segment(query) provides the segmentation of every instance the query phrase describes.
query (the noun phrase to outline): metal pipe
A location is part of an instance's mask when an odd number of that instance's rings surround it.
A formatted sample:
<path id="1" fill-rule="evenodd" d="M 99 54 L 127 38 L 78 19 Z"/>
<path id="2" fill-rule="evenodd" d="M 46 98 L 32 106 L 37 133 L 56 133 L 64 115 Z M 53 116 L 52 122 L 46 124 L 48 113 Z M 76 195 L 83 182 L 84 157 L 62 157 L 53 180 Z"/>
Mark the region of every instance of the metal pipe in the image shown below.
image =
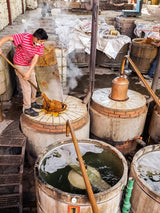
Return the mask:
<path id="1" fill-rule="evenodd" d="M 81 171 L 83 176 L 87 191 L 90 202 L 92 207 L 93 213 L 97 213 L 99 212 L 98 209 L 97 205 L 92 189 L 88 176 L 83 160 L 81 154 L 77 140 L 70 121 L 68 120 L 67 119 L 66 126 L 66 136 L 69 136 L 69 130 L 71 133 L 72 138 L 75 148 L 76 152 L 80 166 Z"/>
<path id="2" fill-rule="evenodd" d="M 128 181 L 128 185 L 127 186 L 125 198 L 122 209 L 122 213 L 126 213 L 130 212 L 131 205 L 130 200 L 133 187 L 134 181 L 132 177 L 130 177 Z"/>
<path id="3" fill-rule="evenodd" d="M 126 55 L 126 57 L 125 55 L 122 63 L 121 70 L 120 74 L 123 75 L 124 71 L 124 66 L 127 58 L 128 60 L 131 64 L 133 68 L 144 85 L 148 91 L 150 95 L 151 95 L 155 102 L 156 102 L 157 106 L 158 113 L 160 113 L 160 102 L 158 98 L 150 87 L 149 85 L 140 72 L 130 57 Z"/>
<path id="4" fill-rule="evenodd" d="M 146 145 L 146 144 L 142 139 L 138 138 L 136 140 L 135 138 L 136 144 L 137 142 L 140 146 L 145 147 Z"/>
<path id="5" fill-rule="evenodd" d="M 7 0 L 7 4 L 8 12 L 9 21 L 9 25 L 12 25 L 13 24 L 12 17 L 10 4 L 10 0 Z"/>
<path id="6" fill-rule="evenodd" d="M 91 97 L 93 93 L 95 80 L 95 69 L 96 57 L 96 53 L 97 35 L 97 28 L 98 16 L 99 4 L 99 0 L 91 0 L 91 4 L 86 5 L 86 9 L 88 10 L 92 9 L 92 24 L 91 41 L 91 49 L 90 56 L 89 69 L 90 77 L 88 93 L 87 94 L 83 101 L 83 103 L 87 104 L 90 100 Z"/>

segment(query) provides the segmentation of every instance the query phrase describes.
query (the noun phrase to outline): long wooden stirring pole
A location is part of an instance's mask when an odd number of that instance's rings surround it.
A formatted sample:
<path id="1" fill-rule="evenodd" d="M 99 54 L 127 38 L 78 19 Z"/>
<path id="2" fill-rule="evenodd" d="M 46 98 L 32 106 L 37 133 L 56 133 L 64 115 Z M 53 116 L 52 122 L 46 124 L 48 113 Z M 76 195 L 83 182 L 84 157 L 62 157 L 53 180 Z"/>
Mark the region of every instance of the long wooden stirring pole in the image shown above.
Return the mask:
<path id="1" fill-rule="evenodd" d="M 15 69 L 16 69 L 17 72 L 23 77 L 25 76 L 21 73 L 21 70 L 20 72 L 12 62 L 7 59 L 9 58 L 6 58 L 2 53 L 0 54 L 2 58 L 3 58 Z M 29 79 L 28 81 L 38 92 L 39 90 Z"/>
<path id="2" fill-rule="evenodd" d="M 70 121 L 68 120 L 67 119 L 66 126 L 66 136 L 69 136 L 69 130 L 70 130 L 72 137 L 73 142 L 75 147 L 76 152 L 80 166 L 81 170 L 83 176 L 87 191 L 90 202 L 92 207 L 93 213 L 97 213 L 99 212 L 98 209 L 97 205 L 92 189 L 87 173 L 83 160 L 81 154 L 77 140 Z"/>

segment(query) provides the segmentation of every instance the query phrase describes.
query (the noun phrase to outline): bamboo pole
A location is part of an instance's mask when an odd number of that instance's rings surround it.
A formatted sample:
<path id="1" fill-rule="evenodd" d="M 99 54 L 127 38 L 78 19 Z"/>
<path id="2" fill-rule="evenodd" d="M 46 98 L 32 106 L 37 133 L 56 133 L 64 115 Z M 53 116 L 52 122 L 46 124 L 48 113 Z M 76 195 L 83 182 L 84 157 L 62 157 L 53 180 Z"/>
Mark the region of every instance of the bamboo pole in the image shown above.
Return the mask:
<path id="1" fill-rule="evenodd" d="M 72 137 L 73 142 L 75 147 L 76 152 L 80 166 L 81 170 L 83 176 L 87 191 L 90 202 L 92 207 L 93 213 L 97 213 L 99 212 L 98 209 L 97 205 L 93 192 L 88 176 L 83 160 L 81 155 L 79 147 L 75 134 L 73 130 L 73 128 L 69 120 L 67 120 L 66 125 L 66 136 L 69 136 L 69 130 L 70 130 Z"/>

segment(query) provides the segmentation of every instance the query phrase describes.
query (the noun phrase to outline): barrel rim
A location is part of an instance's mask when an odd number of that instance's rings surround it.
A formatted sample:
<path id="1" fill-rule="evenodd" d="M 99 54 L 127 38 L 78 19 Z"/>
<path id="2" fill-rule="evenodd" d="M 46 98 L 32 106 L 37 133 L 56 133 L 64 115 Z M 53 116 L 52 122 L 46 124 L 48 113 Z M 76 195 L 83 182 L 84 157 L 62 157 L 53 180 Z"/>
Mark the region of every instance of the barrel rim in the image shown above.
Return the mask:
<path id="1" fill-rule="evenodd" d="M 91 99 L 91 104 L 90 109 L 91 107 L 97 111 L 101 114 L 103 114 L 103 112 L 109 113 L 114 111 L 119 112 L 126 112 L 126 109 L 122 108 L 123 107 L 118 107 L 117 105 L 114 107 L 109 106 L 108 103 L 103 103 L 96 99 L 94 95 L 98 94 L 96 93 L 98 92 L 102 94 L 102 95 L 104 94 L 108 97 L 106 98 L 111 98 L 109 97 L 112 91 L 112 88 L 110 87 L 108 88 L 103 88 L 95 90 Z M 130 96 L 130 93 L 134 94 L 135 97 L 136 95 L 140 96 L 141 100 L 143 99 L 143 103 L 140 104 L 142 105 L 129 109 L 127 109 L 127 112 L 133 112 L 143 109 L 140 113 L 141 114 L 145 111 L 146 107 L 146 100 L 144 96 L 136 91 L 135 91 L 128 89 L 127 93 L 128 97 Z M 125 101 L 132 100 L 132 98 L 127 98 Z M 118 101 L 123 103 L 124 101 L 120 101 L 122 100 Z M 118 100 L 112 100 L 116 102 Z M 136 117 L 136 114 L 135 115 Z"/>
<path id="2" fill-rule="evenodd" d="M 142 41 L 146 39 L 144 38 L 135 38 L 132 40 L 132 44 L 136 45 L 137 44 L 139 46 L 143 46 L 148 47 L 154 49 L 154 48 L 157 49 L 157 47 L 152 45 L 153 44 L 143 43 L 139 43 L 139 41 Z"/>
<path id="3" fill-rule="evenodd" d="M 141 176 L 137 169 L 136 162 L 141 156 L 142 158 L 142 155 L 149 153 L 152 151 L 160 151 L 160 144 L 156 144 L 154 145 L 150 145 L 145 147 L 141 149 L 134 155 L 131 165 L 131 173 L 134 178 L 134 179 L 140 187 L 140 183 L 143 187 L 143 191 L 147 192 L 145 193 L 152 197 L 155 201 L 160 202 L 160 194 L 152 189 L 147 183 Z"/>
<path id="4" fill-rule="evenodd" d="M 118 190 L 120 191 L 119 189 L 123 190 L 123 188 L 126 184 L 127 183 L 128 169 L 127 163 L 125 158 L 121 152 L 117 149 L 111 145 L 107 143 L 98 140 L 90 139 L 82 139 L 77 141 L 81 142 L 79 143 L 96 142 L 98 145 L 99 143 L 103 146 L 108 147 L 117 154 L 117 155 L 121 161 L 123 166 L 123 174 L 119 181 L 113 186 L 107 190 L 102 192 L 96 193 L 95 195 L 96 201 L 97 199 L 99 204 L 100 203 L 104 202 L 105 199 L 106 201 L 106 194 L 108 200 L 113 199 Z M 52 148 L 53 149 L 60 145 L 66 144 L 71 142 L 72 140 L 70 139 L 68 140 L 62 141 L 61 143 L 53 145 L 49 145 L 45 151 L 39 155 L 36 161 L 34 168 L 34 173 L 36 181 L 43 187 L 44 184 L 49 191 L 50 189 L 53 195 L 53 191 L 56 192 L 57 195 L 59 195 L 63 196 L 63 200 L 68 197 L 68 195 L 72 196 L 73 197 L 79 198 L 80 200 L 85 199 L 85 200 L 89 197 L 86 195 L 76 194 L 68 193 L 70 192 L 65 192 L 48 184 L 45 180 L 42 179 L 39 173 L 39 166 L 41 161 L 45 154 L 47 154 L 47 150 Z M 115 193 L 112 192 L 114 191 Z M 111 192 L 113 193 L 108 193 Z"/>

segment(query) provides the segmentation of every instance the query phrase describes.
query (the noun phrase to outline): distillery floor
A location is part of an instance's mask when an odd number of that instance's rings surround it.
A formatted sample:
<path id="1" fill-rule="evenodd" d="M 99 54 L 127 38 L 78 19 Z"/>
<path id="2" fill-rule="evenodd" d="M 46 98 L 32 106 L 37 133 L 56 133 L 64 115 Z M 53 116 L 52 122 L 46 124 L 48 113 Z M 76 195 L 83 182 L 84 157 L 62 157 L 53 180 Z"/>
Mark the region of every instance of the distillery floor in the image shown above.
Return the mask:
<path id="1" fill-rule="evenodd" d="M 35 192 L 35 188 L 34 175 L 33 168 L 34 164 L 31 165 L 28 161 L 27 152 L 25 156 L 25 157 L 23 177 L 23 212 L 36 212 Z M 22 112 L 22 95 L 18 93 L 15 93 L 11 99 L 12 100 L 3 102 L 3 111 L 4 119 L 0 124 L 0 128 L 1 132 L 6 130 L 5 129 L 10 123 L 14 122 L 19 119 Z M 109 69 L 103 68 L 96 68 L 95 85 L 95 89 L 110 87 L 111 87 L 111 83 L 114 78 L 119 75 L 119 71 L 113 71 Z M 87 90 L 89 78 L 89 75 L 87 71 L 87 68 L 83 68 L 83 76 L 78 80 L 78 84 L 76 88 L 71 91 L 70 91 L 69 95 L 75 96 L 76 97 L 82 99 L 85 97 Z M 139 80 L 135 73 L 130 73 L 128 77 L 130 83 L 129 88 L 136 91 L 148 96 L 146 89 L 142 85 Z M 149 110 L 145 129 L 143 135 L 143 139 L 147 144 L 148 138 L 148 134 L 147 130 L 150 118 L 151 113 Z M 137 148 L 133 151 L 125 156 L 127 160 L 129 167 L 134 155 L 141 147 L 137 145 Z M 151 83 L 152 80 L 149 80 L 148 83 Z M 90 136 L 91 138 L 95 138 L 91 135 Z M 159 90 L 156 91 L 159 93 Z"/>
<path id="2" fill-rule="evenodd" d="M 52 34 L 51 30 L 49 31 L 49 23 L 44 22 L 44 27 L 42 20 L 45 20 L 45 18 L 41 18 L 40 9 L 39 7 L 36 11 L 30 11 L 25 14 L 20 16 L 13 24 L 12 26 L 9 26 L 0 32 L 0 37 L 7 34 L 17 33 L 24 30 L 26 24 L 28 28 L 35 28 L 39 27 L 39 23 L 36 21 L 40 20 L 41 22 L 41 27 L 47 28 L 49 32 L 49 38 L 54 39 L 54 34 Z M 33 164 L 32 166 L 28 163 L 27 154 L 26 155 L 24 164 L 23 183 L 23 212 L 36 212 L 35 191 L 34 183 Z M 0 133 L 2 133 L 9 124 L 19 119 L 22 112 L 22 95 L 16 88 L 12 97 L 10 101 L 4 101 L 2 104 L 2 108 L 4 119 L 0 124 Z M 108 68 L 98 67 L 96 68 L 95 83 L 95 89 L 106 88 L 111 87 L 113 79 L 119 75 L 119 70 L 115 70 Z M 81 99 L 83 99 L 87 93 L 89 80 L 89 74 L 88 67 L 84 67 L 86 68 L 81 68 L 81 76 L 76 79 L 78 85 L 74 89 L 70 89 L 68 95 L 71 95 Z M 126 67 L 126 75 L 128 76 L 129 84 L 129 89 L 136 91 L 142 94 L 147 97 L 149 95 L 147 91 L 144 86 L 135 73 Z M 144 140 L 147 144 L 148 140 L 148 136 L 147 129 L 151 112 L 149 110 L 148 114 L 145 129 L 143 135 Z M 126 156 L 129 166 L 134 153 L 130 153 L 130 155 Z M 160 81 L 156 93 L 160 98 Z M 146 81 L 151 85 L 152 83 L 152 79 Z M 54 19 L 53 15 L 52 17 L 48 17 L 49 20 Z M 14 212 L 13 210 L 7 212 Z M 22 24 L 22 20 L 25 20 Z M 34 17 L 36 19 L 35 23 Z M 4 210 L 0 212 L 5 212 Z"/>

